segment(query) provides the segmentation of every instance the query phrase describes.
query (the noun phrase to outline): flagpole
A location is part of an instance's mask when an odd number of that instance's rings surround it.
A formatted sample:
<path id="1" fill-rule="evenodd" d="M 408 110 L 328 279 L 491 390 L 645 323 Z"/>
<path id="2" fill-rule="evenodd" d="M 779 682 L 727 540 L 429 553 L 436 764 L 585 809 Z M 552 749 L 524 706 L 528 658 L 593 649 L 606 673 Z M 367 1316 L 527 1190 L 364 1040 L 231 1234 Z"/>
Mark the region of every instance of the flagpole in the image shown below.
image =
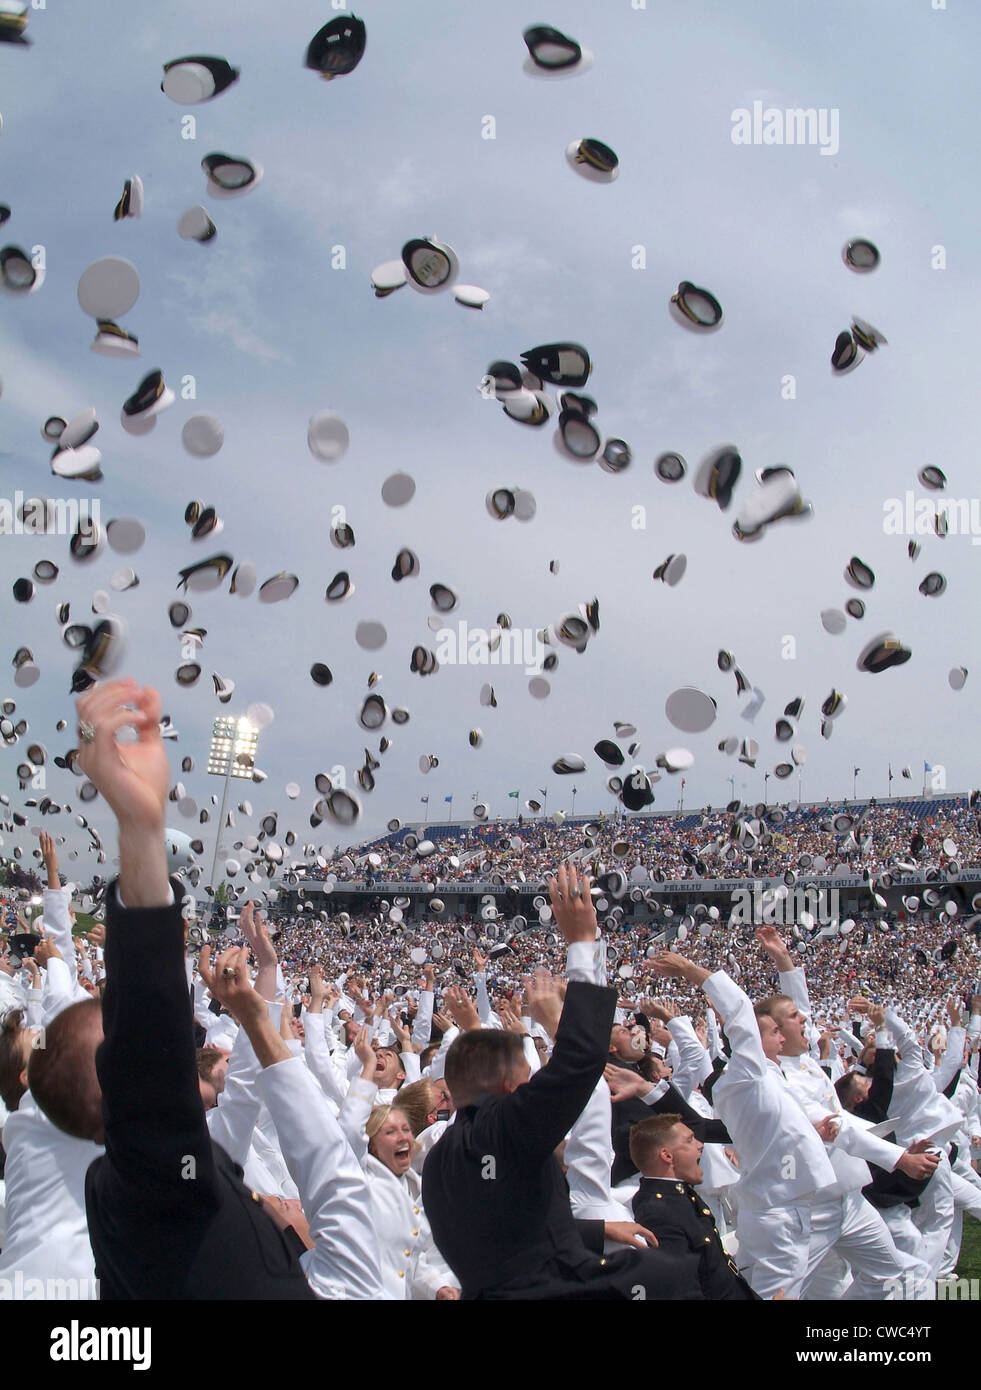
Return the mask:
<path id="1" fill-rule="evenodd" d="M 891 798 L 891 785 L 893 780 L 893 776 L 890 763 L 888 766 L 888 798 L 892 799 Z"/>
<path id="2" fill-rule="evenodd" d="M 424 807 L 424 824 L 428 824 L 428 797 L 423 801 Z"/>
<path id="3" fill-rule="evenodd" d="M 575 801 L 577 790 L 573 785 L 572 792 L 572 808 L 571 813 L 574 818 L 575 806 Z"/>

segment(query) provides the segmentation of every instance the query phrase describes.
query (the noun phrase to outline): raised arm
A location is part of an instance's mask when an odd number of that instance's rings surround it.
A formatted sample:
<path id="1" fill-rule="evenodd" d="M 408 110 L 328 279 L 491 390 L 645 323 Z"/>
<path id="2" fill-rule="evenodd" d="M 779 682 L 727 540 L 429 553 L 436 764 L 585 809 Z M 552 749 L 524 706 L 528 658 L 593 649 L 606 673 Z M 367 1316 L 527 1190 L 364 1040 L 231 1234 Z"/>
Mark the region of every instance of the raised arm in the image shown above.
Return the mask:
<path id="1" fill-rule="evenodd" d="M 565 1137 L 578 1118 L 603 1074 L 608 1055 L 610 1033 L 616 1008 L 616 991 L 584 982 L 593 973 L 597 923 L 590 893 L 591 882 L 571 866 L 562 865 L 548 886 L 554 917 L 569 948 L 567 973 L 581 976 L 569 982 L 555 1037 L 555 1045 L 549 1061 L 529 1081 L 512 1092 L 498 1109 L 501 1143 L 532 1159 L 544 1160 Z"/>
<path id="2" fill-rule="evenodd" d="M 668 977 L 684 978 L 691 984 L 701 988 L 724 1019 L 726 1033 L 733 1051 L 726 1072 L 734 1079 L 760 1078 L 766 1074 L 768 1064 L 762 1048 L 759 1031 L 752 1004 L 748 997 L 724 971 L 709 972 L 673 952 L 664 952 L 652 962 L 655 973 Z"/>
<path id="3" fill-rule="evenodd" d="M 370 1196 L 358 1164 L 324 1096 L 301 1058 L 293 1056 L 269 1015 L 268 1008 L 247 982 L 246 951 L 237 947 L 223 955 L 218 987 L 221 1000 L 239 1020 L 262 1068 L 256 1083 L 272 1117 L 286 1163 L 300 1195 L 315 1247 L 299 1259 L 311 1289 L 323 1299 L 383 1299 L 378 1242 L 372 1225 Z"/>
<path id="4" fill-rule="evenodd" d="M 214 1205 L 217 1201 L 213 1152 L 198 1088 L 193 1032 L 184 965 L 182 918 L 167 877 L 164 816 L 169 780 L 167 759 L 159 729 L 160 701 L 158 693 L 127 680 L 97 685 L 78 699 L 81 736 L 79 766 L 110 805 L 119 827 L 120 878 L 107 892 L 106 983 L 103 1012 L 104 1041 L 97 1054 L 97 1069 L 102 1090 L 106 1151 L 117 1200 L 152 1206 L 156 1198 L 170 1204 L 177 1189 L 188 1202 Z M 136 730 L 136 742 L 117 744 L 116 733 L 128 725 Z M 195 1182 L 185 1180 L 193 1167 Z"/>

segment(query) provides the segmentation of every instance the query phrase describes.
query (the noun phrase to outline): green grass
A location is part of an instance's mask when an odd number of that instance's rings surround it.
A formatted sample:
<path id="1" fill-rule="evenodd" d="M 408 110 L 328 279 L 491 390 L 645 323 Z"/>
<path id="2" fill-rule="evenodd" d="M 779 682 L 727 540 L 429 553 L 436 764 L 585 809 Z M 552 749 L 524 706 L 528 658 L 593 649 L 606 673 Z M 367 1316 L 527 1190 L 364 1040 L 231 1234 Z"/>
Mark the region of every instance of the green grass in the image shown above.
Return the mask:
<path id="1" fill-rule="evenodd" d="M 958 1278 L 981 1278 L 981 1223 L 965 1214 L 963 1226 L 963 1235 L 957 1271 Z"/>

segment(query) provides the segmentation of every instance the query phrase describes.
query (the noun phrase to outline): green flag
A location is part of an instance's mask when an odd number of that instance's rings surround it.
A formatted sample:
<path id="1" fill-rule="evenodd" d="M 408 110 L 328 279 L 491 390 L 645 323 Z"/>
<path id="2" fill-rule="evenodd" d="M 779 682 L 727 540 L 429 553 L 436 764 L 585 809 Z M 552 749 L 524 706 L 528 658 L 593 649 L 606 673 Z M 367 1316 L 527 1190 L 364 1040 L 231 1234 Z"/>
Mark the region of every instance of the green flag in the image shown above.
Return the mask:
<path id="1" fill-rule="evenodd" d="M 508 793 L 508 797 L 512 798 L 516 798 L 519 796 L 519 792 L 520 791 L 516 790 Z"/>

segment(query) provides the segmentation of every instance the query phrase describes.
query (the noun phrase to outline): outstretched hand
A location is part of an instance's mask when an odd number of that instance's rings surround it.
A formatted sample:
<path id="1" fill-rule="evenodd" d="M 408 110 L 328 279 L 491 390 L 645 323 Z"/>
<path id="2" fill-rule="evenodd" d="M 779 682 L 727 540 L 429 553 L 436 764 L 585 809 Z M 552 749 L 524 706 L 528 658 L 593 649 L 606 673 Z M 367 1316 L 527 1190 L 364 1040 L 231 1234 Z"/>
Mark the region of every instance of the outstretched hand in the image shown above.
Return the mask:
<path id="1" fill-rule="evenodd" d="M 588 875 L 581 875 L 573 864 L 562 864 L 548 884 L 549 895 L 554 919 L 568 945 L 578 941 L 592 942 L 596 939 L 598 927 L 596 914 L 591 895 L 592 881 Z"/>
<path id="2" fill-rule="evenodd" d="M 131 678 L 97 685 L 80 696 L 77 702 L 79 722 L 94 729 L 94 741 L 80 739 L 78 766 L 106 800 L 119 821 L 134 827 L 162 829 L 169 782 L 169 765 L 159 729 L 161 706 L 159 693 L 151 687 L 142 688 Z M 132 727 L 138 735 L 135 742 L 120 744 L 115 737 L 123 727 Z"/>

